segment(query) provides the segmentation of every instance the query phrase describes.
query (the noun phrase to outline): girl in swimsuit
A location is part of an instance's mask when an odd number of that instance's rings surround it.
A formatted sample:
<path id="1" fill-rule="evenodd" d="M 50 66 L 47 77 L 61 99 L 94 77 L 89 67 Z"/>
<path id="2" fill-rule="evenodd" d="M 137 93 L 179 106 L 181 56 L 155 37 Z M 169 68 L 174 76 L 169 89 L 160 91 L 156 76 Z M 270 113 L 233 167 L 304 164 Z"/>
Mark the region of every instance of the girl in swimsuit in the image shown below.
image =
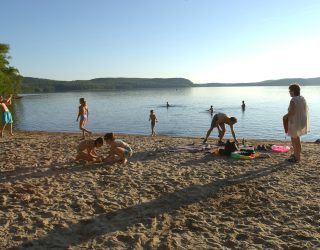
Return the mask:
<path id="1" fill-rule="evenodd" d="M 87 103 L 84 99 L 85 98 L 80 98 L 80 103 L 79 110 L 77 118 L 76 122 L 77 121 L 78 121 L 80 117 L 79 126 L 80 130 L 82 131 L 82 135 L 83 135 L 82 139 L 85 139 L 85 133 L 89 134 L 93 133 L 92 132 L 86 129 L 85 126 L 88 120 L 88 115 L 89 113 Z"/>
<path id="2" fill-rule="evenodd" d="M 113 133 L 106 133 L 104 137 L 105 142 L 111 146 L 109 154 L 107 158 L 106 157 L 106 161 L 111 161 L 109 162 L 114 163 L 118 160 L 115 159 L 116 156 L 119 157 L 118 161 L 125 164 L 127 162 L 127 158 L 132 156 L 133 152 L 130 146 L 125 142 L 119 139 L 116 139 Z"/>

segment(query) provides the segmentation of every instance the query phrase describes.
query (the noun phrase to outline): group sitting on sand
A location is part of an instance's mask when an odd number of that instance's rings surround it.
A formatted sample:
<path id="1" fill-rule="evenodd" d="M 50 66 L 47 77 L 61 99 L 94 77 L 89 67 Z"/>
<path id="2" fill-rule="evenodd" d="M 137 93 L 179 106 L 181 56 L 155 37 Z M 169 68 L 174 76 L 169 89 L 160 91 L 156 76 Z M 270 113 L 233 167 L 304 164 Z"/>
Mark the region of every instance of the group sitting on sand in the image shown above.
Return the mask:
<path id="1" fill-rule="evenodd" d="M 76 160 L 92 161 L 99 162 L 106 162 L 112 164 L 117 162 L 125 164 L 128 158 L 132 156 L 133 152 L 129 144 L 120 139 L 116 139 L 114 133 L 105 133 L 104 138 L 100 137 L 94 140 L 85 140 L 80 143 L 77 148 L 77 153 Z M 104 157 L 97 155 L 96 149 L 103 146 L 104 141 L 110 146 L 110 150 L 108 156 L 104 158 Z"/>

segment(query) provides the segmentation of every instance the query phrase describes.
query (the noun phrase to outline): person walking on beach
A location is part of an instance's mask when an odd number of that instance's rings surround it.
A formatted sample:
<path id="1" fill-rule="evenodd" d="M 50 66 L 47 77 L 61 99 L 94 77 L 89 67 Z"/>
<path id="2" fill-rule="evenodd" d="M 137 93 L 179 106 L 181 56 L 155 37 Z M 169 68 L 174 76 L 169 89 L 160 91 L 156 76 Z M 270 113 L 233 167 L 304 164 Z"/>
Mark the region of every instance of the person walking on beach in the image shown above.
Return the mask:
<path id="1" fill-rule="evenodd" d="M 294 163 L 301 161 L 301 153 L 302 149 L 301 145 L 300 136 L 307 134 L 310 130 L 309 119 L 308 107 L 305 98 L 302 96 L 300 96 L 300 88 L 299 84 L 294 83 L 294 84 L 289 85 L 289 91 L 291 98 L 292 96 L 289 106 L 287 114 L 283 116 L 283 121 L 287 120 L 288 124 L 288 131 L 287 133 L 291 138 L 294 154 L 287 160 Z"/>
<path id="2" fill-rule="evenodd" d="M 104 137 L 105 142 L 111 146 L 109 154 L 107 158 L 106 157 L 106 161 L 113 163 L 115 163 L 117 160 L 114 158 L 117 156 L 119 157 L 118 161 L 121 163 L 125 164 L 127 162 L 127 158 L 132 156 L 133 152 L 130 146 L 125 142 L 123 140 L 117 139 L 116 138 L 113 133 L 106 133 Z"/>
<path id="3" fill-rule="evenodd" d="M 13 134 L 13 130 L 12 125 L 13 125 L 13 121 L 11 113 L 8 108 L 7 106 L 12 104 L 11 103 L 12 95 L 11 95 L 6 99 L 4 99 L 3 96 L 0 96 L 0 104 L 2 111 L 2 121 L 1 132 L 0 137 L 3 137 L 4 130 L 6 126 L 6 125 L 10 124 L 10 133 L 11 137 Z"/>
<path id="4" fill-rule="evenodd" d="M 85 126 L 88 121 L 89 112 L 88 108 L 87 103 L 84 98 L 80 98 L 79 101 L 80 103 L 78 115 L 76 121 L 78 121 L 80 117 L 79 126 L 79 127 L 82 132 L 82 136 L 83 135 L 82 139 L 85 139 L 85 133 L 89 134 L 93 133 L 92 132 L 86 129 Z"/>
<path id="5" fill-rule="evenodd" d="M 96 161 L 99 161 L 100 159 L 96 152 L 96 148 L 101 147 L 103 144 L 103 139 L 104 138 L 100 137 L 95 140 L 85 140 L 80 143 L 77 148 L 77 153 L 76 160 Z"/>
<path id="6" fill-rule="evenodd" d="M 222 144 L 222 140 L 224 136 L 225 132 L 225 124 L 229 125 L 231 130 L 231 132 L 235 142 L 238 143 L 238 141 L 237 141 L 233 127 L 234 124 L 237 123 L 237 119 L 234 117 L 228 117 L 226 114 L 222 113 L 218 113 L 214 115 L 212 119 L 211 126 L 207 132 L 205 139 L 204 138 L 203 143 L 207 143 L 206 142 L 212 131 L 216 126 L 219 132 L 219 140 L 218 144 Z"/>
<path id="7" fill-rule="evenodd" d="M 151 136 L 155 136 L 156 134 L 154 130 L 156 122 L 158 122 L 157 118 L 153 110 L 150 110 L 149 121 L 151 121 Z"/>
<path id="8" fill-rule="evenodd" d="M 166 107 L 169 108 L 170 106 L 168 102 L 166 102 Z"/>

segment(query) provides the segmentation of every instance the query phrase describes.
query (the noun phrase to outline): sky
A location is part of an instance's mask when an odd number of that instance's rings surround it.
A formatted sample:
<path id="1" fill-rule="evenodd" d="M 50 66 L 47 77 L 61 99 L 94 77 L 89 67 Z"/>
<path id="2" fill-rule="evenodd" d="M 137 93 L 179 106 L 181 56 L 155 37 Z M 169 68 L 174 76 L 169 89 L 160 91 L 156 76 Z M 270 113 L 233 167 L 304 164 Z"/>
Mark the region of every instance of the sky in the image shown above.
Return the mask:
<path id="1" fill-rule="evenodd" d="M 226 83 L 253 82 L 273 79 L 290 78 L 303 78 L 320 77 L 320 0 L 270 0 L 266 1 L 248 0 L 94 0 L 0 0 L 0 43 L 10 44 L 10 64 L 18 69 L 21 75 L 26 76 L 60 80 L 73 80 L 106 77 L 126 77 L 161 78 L 182 77 L 198 83 L 222 82 Z"/>

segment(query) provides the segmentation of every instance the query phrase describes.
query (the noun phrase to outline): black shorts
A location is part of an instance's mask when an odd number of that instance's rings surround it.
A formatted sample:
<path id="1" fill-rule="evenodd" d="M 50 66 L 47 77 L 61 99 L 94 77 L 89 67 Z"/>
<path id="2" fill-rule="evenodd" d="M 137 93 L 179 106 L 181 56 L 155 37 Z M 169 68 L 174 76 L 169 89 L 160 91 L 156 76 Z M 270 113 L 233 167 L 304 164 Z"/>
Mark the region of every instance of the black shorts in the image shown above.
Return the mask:
<path id="1" fill-rule="evenodd" d="M 212 129 L 218 126 L 217 121 L 218 123 L 218 114 L 215 114 L 212 119 L 211 126 Z"/>

